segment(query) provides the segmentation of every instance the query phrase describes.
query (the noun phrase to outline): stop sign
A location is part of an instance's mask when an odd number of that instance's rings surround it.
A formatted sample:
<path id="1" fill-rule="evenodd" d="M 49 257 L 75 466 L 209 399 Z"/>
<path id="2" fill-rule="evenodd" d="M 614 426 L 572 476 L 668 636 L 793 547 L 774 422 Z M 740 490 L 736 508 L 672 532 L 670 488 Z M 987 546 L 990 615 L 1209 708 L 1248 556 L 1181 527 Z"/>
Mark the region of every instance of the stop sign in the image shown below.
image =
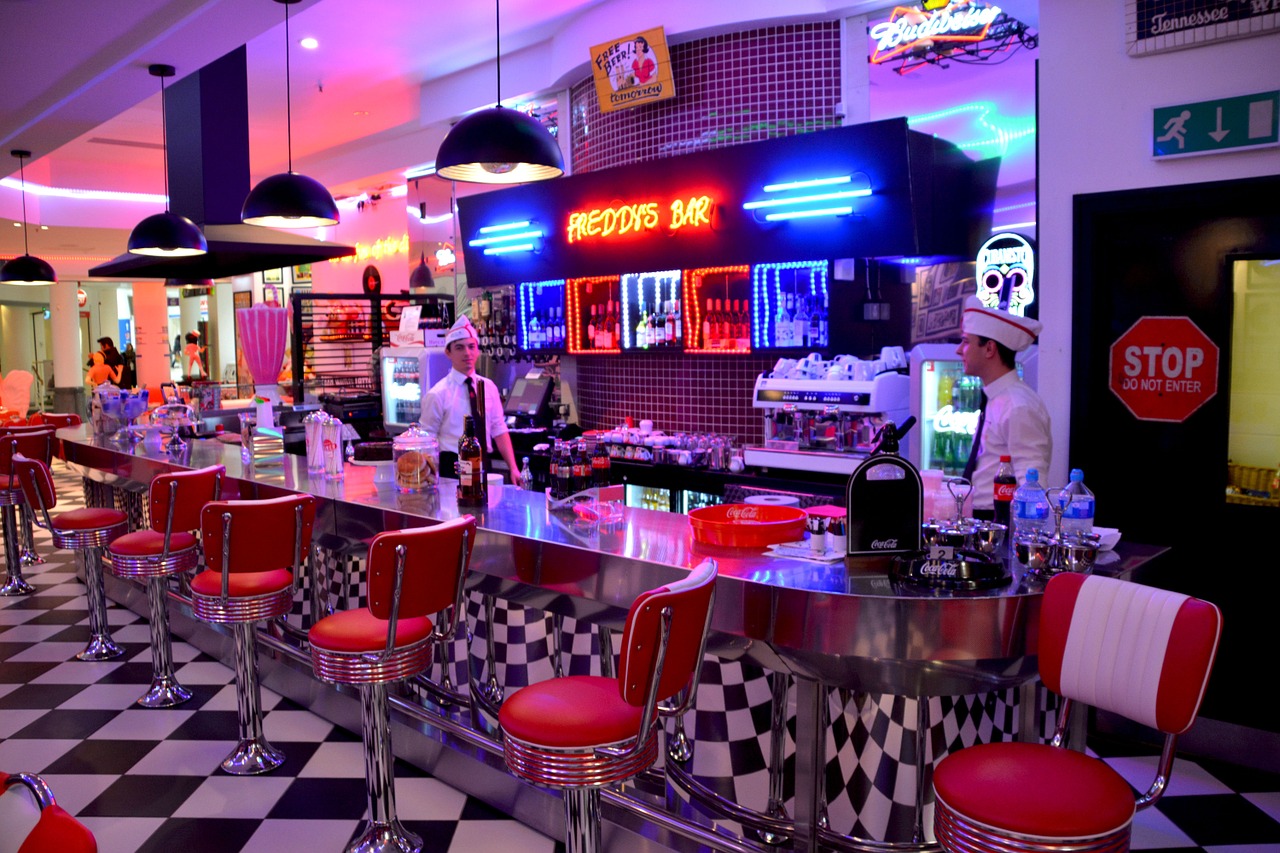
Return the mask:
<path id="1" fill-rule="evenodd" d="M 1181 423 L 1217 393 L 1219 349 L 1189 317 L 1142 317 L 1110 346 L 1109 387 L 1137 419 Z"/>

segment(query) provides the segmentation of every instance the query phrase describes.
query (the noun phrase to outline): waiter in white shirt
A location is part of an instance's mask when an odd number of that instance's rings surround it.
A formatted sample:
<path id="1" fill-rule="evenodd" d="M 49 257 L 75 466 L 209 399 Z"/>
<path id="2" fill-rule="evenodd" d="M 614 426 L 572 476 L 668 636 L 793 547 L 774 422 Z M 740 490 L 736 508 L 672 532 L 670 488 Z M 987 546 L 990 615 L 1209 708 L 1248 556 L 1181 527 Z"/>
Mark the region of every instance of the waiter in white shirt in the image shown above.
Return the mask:
<path id="1" fill-rule="evenodd" d="M 454 323 L 445 337 L 445 351 L 452 364 L 450 372 L 427 391 L 423 402 L 420 422 L 428 432 L 436 436 L 441 448 L 441 472 L 456 473 L 457 451 L 464 429 L 464 418 L 469 415 L 475 418 L 477 437 L 485 454 L 485 471 L 490 471 L 488 460 L 496 446 L 513 477 L 519 470 L 504 417 L 500 394 L 493 382 L 476 374 L 475 367 L 480 353 L 477 333 L 468 318 L 463 315 Z"/>
<path id="2" fill-rule="evenodd" d="M 1016 354 L 1026 350 L 1040 333 L 1043 325 L 1037 321 L 985 306 L 972 295 L 966 300 L 962 323 L 963 336 L 957 351 L 961 358 L 965 375 L 977 376 L 982 382 L 983 402 L 972 450 L 964 474 L 972 483 L 972 515 L 990 520 L 994 512 L 994 479 L 1001 455 L 1010 455 L 1018 484 L 1024 483 L 1028 468 L 1038 469 L 1042 477 L 1047 476 L 1052 452 L 1050 416 L 1040 396 L 1019 377 L 1016 368 Z"/>

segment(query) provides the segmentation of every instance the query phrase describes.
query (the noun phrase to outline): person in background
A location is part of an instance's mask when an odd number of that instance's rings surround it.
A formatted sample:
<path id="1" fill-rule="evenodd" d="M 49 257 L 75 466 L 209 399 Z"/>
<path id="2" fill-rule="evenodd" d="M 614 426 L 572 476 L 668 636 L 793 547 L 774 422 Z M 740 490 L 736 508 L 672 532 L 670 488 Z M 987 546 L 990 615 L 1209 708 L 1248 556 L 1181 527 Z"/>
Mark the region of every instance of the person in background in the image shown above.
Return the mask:
<path id="1" fill-rule="evenodd" d="M 122 354 L 123 363 L 120 381 L 120 386 L 125 389 L 131 389 L 135 387 L 137 383 L 136 362 L 136 352 L 131 341 L 126 346 L 125 350 Z"/>
<path id="2" fill-rule="evenodd" d="M 170 352 L 171 364 L 171 368 L 179 366 L 183 347 L 183 340 L 181 334 L 176 335 Z"/>
<path id="3" fill-rule="evenodd" d="M 118 384 L 120 379 L 120 369 L 112 367 L 106 364 L 104 354 L 100 352 L 91 353 L 90 362 L 90 367 L 86 375 L 86 381 L 92 391 L 102 384 L 109 383 Z"/>
<path id="4" fill-rule="evenodd" d="M 206 376 L 204 364 L 204 356 L 206 348 L 201 345 L 199 333 L 194 331 L 186 334 L 185 338 L 186 344 L 184 352 L 187 364 L 186 373 L 189 378 L 196 379 L 204 379 Z"/>
<path id="5" fill-rule="evenodd" d="M 1052 443 L 1049 413 L 1040 396 L 1020 378 L 1016 369 L 1016 355 L 1030 347 L 1043 327 L 1038 321 L 984 306 L 975 296 L 966 300 L 962 323 L 963 336 L 956 352 L 961 358 L 965 374 L 978 377 L 983 387 L 982 411 L 965 475 L 973 484 L 971 498 L 974 517 L 992 519 L 994 511 L 994 479 L 1001 455 L 1010 455 L 1018 484 L 1024 483 L 1027 469 L 1035 468 L 1046 476 L 1051 461 Z"/>
<path id="6" fill-rule="evenodd" d="M 477 435 L 487 460 L 496 446 L 507 466 L 513 483 L 519 470 L 504 417 L 502 400 L 496 385 L 476 372 L 476 364 L 479 354 L 478 334 L 466 316 L 456 320 L 445 337 L 445 351 L 452 364 L 451 371 L 424 394 L 420 424 L 439 441 L 441 452 L 441 472 L 453 474 L 456 470 L 458 444 L 463 434 L 464 416 L 476 416 Z M 486 472 L 491 470 L 486 461 Z"/>
<path id="7" fill-rule="evenodd" d="M 107 335 L 96 340 L 99 345 L 99 352 L 103 355 L 105 364 L 114 369 L 123 368 L 124 364 L 124 360 L 120 353 L 115 347 L 113 339 Z M 88 368 L 93 366 L 92 356 L 87 363 Z"/>

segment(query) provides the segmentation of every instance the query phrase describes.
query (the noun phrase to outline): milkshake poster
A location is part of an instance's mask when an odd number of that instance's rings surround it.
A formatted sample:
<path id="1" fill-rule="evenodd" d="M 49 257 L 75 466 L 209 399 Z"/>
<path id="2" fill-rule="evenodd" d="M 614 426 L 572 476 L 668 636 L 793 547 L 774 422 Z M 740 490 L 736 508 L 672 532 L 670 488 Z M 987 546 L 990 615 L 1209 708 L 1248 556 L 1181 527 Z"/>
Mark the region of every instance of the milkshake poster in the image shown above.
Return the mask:
<path id="1" fill-rule="evenodd" d="M 671 72 L 671 65 L 663 27 L 657 27 L 595 46 L 591 51 L 592 71 L 602 113 L 610 112 L 674 97 L 675 93 Z"/>

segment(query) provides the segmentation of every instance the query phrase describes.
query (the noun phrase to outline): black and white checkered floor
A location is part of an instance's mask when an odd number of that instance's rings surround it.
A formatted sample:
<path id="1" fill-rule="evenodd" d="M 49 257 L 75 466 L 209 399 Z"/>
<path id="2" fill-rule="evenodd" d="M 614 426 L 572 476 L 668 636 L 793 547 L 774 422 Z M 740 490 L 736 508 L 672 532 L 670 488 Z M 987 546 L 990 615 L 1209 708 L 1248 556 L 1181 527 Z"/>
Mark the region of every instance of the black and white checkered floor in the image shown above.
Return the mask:
<path id="1" fill-rule="evenodd" d="M 26 598 L 0 598 L 0 770 L 40 773 L 52 787 L 60 804 L 92 829 L 103 853 L 181 849 L 185 853 L 252 851 L 339 850 L 355 832 L 366 806 L 360 737 L 264 689 L 266 736 L 289 757 L 283 768 L 262 777 L 230 777 L 217 770 L 236 732 L 234 675 L 230 669 L 179 640 L 173 644 L 179 680 L 196 694 L 185 706 L 161 711 L 139 709 L 133 704 L 151 679 L 146 621 L 114 603 L 108 610 L 115 640 L 127 650 L 121 661 L 88 664 L 73 659 L 89 638 L 83 586 L 74 575 L 74 555 L 52 549 L 43 531 L 37 531 L 37 549 L 48 561 L 25 572 L 38 591 Z M 1207 762 L 1179 761 L 1167 796 L 1136 819 L 1133 850 L 1280 853 L 1280 776 Z M 560 851 L 563 847 L 472 797 L 459 792 L 406 763 L 397 762 L 397 800 L 401 819 L 424 838 L 427 851 Z M 1157 759 L 1149 751 L 1097 741 L 1093 744 L 1134 786 L 1146 787 Z M 60 508 L 78 507 L 79 480 L 59 475 Z"/>

